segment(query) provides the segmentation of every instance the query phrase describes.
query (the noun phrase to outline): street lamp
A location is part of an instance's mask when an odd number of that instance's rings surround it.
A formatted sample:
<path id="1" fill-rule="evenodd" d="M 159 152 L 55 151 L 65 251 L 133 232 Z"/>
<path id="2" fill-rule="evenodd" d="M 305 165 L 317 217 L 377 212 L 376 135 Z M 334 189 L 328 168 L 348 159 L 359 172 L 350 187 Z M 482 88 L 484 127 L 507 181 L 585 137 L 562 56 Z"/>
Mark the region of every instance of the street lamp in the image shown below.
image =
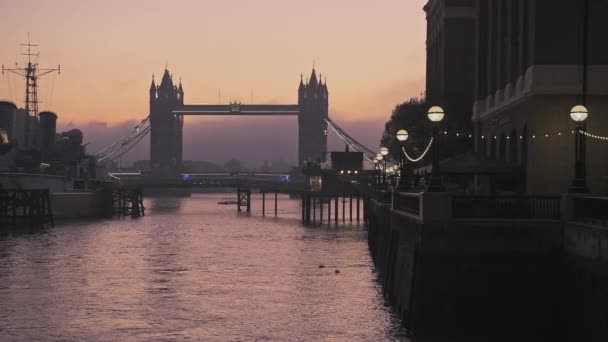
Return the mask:
<path id="1" fill-rule="evenodd" d="M 438 131 L 439 123 L 443 120 L 445 116 L 445 112 L 442 108 L 437 106 L 432 106 L 428 111 L 427 115 L 433 126 L 433 155 L 432 170 L 431 179 L 427 188 L 427 192 L 441 192 L 445 191 L 445 187 L 443 186 L 440 172 L 439 159 L 439 146 Z"/>
<path id="2" fill-rule="evenodd" d="M 382 174 L 382 184 L 386 184 L 386 157 L 388 154 L 388 148 L 384 147 L 380 147 L 380 154 L 381 154 L 383 159 L 379 159 L 382 160 L 384 160 L 384 171 Z"/>
<path id="3" fill-rule="evenodd" d="M 379 152 L 376 156 L 376 158 L 378 161 L 379 179 L 379 184 L 383 184 L 384 177 L 384 173 L 382 160 L 384 159 L 382 154 L 380 153 Z"/>
<path id="4" fill-rule="evenodd" d="M 405 161 L 404 154 L 403 150 L 405 146 L 405 142 L 409 137 L 407 130 L 402 129 L 397 132 L 396 137 L 400 144 L 400 149 L 399 153 L 400 157 L 400 169 L 401 169 L 399 181 L 399 185 L 398 190 L 403 191 L 409 190 L 410 186 L 409 181 L 406 176 L 405 171 Z"/>
<path id="5" fill-rule="evenodd" d="M 374 166 L 376 171 L 375 180 L 376 185 L 378 185 L 380 183 L 379 166 L 379 161 L 375 156 L 373 160 Z"/>
<path id="6" fill-rule="evenodd" d="M 582 132 L 585 126 L 585 121 L 587 118 L 589 113 L 586 107 L 581 105 L 577 105 L 571 109 L 570 114 L 571 119 L 575 122 L 575 162 L 574 166 L 575 174 L 568 191 L 570 193 L 585 193 L 589 192 L 586 183 L 586 142 L 584 134 Z"/>

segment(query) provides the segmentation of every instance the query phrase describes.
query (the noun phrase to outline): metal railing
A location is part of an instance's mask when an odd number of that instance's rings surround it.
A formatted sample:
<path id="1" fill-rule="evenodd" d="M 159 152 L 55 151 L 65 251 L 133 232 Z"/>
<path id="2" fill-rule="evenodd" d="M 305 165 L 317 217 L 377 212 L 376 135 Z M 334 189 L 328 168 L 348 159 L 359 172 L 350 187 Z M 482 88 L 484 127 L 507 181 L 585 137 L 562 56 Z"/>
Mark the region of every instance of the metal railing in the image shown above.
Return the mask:
<path id="1" fill-rule="evenodd" d="M 595 224 L 608 225 L 608 197 L 586 196 L 574 197 L 574 219 L 578 221 Z"/>
<path id="2" fill-rule="evenodd" d="M 391 202 L 391 191 L 385 190 L 377 190 L 372 192 L 372 198 L 380 203 L 385 204 L 390 204 Z"/>
<path id="3" fill-rule="evenodd" d="M 487 218 L 510 219 L 560 219 L 560 197 L 554 196 L 455 196 L 452 200 L 452 210 L 454 218 Z"/>
<path id="4" fill-rule="evenodd" d="M 395 192 L 393 198 L 393 209 L 404 211 L 416 215 L 420 215 L 420 193 Z"/>

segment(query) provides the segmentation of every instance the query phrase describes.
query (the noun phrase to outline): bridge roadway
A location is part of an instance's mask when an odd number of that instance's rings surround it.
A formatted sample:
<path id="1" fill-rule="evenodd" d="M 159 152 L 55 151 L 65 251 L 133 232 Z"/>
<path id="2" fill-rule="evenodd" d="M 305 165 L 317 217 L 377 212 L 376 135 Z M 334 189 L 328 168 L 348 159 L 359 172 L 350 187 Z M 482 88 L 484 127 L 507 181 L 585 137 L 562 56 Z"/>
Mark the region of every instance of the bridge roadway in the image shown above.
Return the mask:
<path id="1" fill-rule="evenodd" d="M 173 114 L 186 115 L 223 115 L 258 116 L 295 116 L 299 114 L 299 106 L 296 104 L 290 104 L 286 105 L 278 104 L 250 105 L 235 103 L 222 105 L 185 105 L 175 108 L 172 112 Z"/>
<path id="2" fill-rule="evenodd" d="M 268 180 L 235 177 L 204 179 L 147 179 L 145 178 L 124 180 L 120 182 L 127 186 L 146 188 L 188 188 L 192 189 L 203 188 L 224 188 L 247 189 L 257 189 L 261 192 L 273 192 L 289 194 L 298 194 L 306 192 L 305 184 L 286 181 Z"/>

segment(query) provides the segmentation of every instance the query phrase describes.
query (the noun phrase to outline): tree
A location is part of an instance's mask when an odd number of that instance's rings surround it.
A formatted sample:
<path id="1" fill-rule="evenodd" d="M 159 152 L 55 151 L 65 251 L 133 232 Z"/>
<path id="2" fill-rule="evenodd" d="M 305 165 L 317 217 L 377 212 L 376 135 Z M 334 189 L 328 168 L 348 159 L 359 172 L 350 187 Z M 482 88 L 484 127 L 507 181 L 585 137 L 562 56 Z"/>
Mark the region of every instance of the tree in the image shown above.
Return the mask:
<path id="1" fill-rule="evenodd" d="M 418 98 L 414 97 L 403 103 L 396 106 L 392 113 L 390 120 L 386 122 L 384 132 L 381 141 L 381 145 L 389 148 L 390 154 L 394 160 L 399 160 L 401 148 L 400 144 L 396 138 L 397 131 L 404 129 L 408 131 L 409 137 L 405 144 L 406 150 L 410 156 L 416 158 L 422 154 L 426 148 L 432 136 L 431 128 L 428 121 L 427 114 L 428 106 L 424 98 Z M 414 167 L 411 163 L 406 163 L 406 166 Z M 430 160 L 427 156 L 424 160 Z"/>

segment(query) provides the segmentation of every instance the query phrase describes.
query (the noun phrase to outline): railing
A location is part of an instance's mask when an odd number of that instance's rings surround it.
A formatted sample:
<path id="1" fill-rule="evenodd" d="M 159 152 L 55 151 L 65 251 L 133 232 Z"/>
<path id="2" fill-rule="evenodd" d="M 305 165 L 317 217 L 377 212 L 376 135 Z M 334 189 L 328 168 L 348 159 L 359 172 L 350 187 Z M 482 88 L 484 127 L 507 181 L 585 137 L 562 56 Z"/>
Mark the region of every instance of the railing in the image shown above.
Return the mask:
<path id="1" fill-rule="evenodd" d="M 582 197 L 574 197 L 574 217 L 576 221 L 588 222 L 596 224 L 607 225 L 608 223 L 608 197 L 599 197 L 586 196 Z"/>
<path id="2" fill-rule="evenodd" d="M 372 198 L 379 202 L 379 203 L 386 204 L 390 204 L 391 202 L 391 192 L 387 190 L 377 190 L 372 192 Z"/>
<path id="3" fill-rule="evenodd" d="M 452 210 L 454 218 L 487 218 L 510 219 L 560 219 L 560 197 L 546 196 L 454 196 L 452 202 Z"/>
<path id="4" fill-rule="evenodd" d="M 393 208 L 399 210 L 407 212 L 411 214 L 418 215 L 420 214 L 420 194 L 418 193 L 394 192 Z"/>

